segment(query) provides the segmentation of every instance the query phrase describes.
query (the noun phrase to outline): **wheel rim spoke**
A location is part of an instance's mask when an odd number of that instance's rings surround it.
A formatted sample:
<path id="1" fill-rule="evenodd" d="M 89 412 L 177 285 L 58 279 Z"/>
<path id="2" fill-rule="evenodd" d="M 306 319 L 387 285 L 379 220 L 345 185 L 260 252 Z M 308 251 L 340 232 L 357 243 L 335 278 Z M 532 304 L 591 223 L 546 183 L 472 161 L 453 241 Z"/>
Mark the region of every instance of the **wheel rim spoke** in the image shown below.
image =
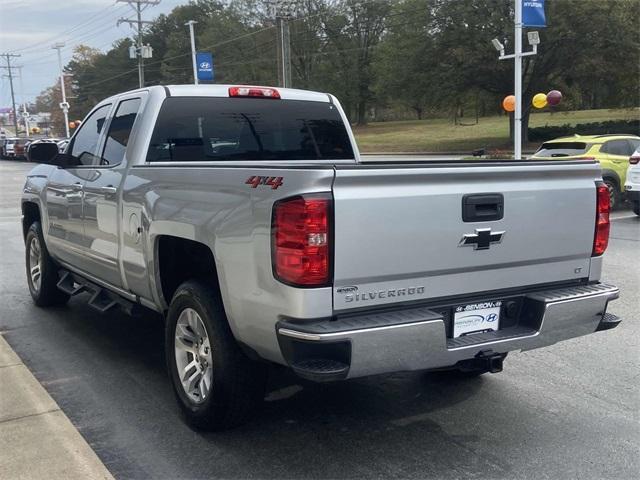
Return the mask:
<path id="1" fill-rule="evenodd" d="M 174 339 L 175 363 L 182 388 L 189 399 L 195 403 L 201 403 L 210 395 L 212 384 L 212 354 L 210 346 L 210 342 L 205 325 L 197 311 L 191 308 L 185 308 L 180 314 L 177 320 Z"/>
<path id="2" fill-rule="evenodd" d="M 41 251 L 38 239 L 35 237 L 33 237 L 29 245 L 29 273 L 32 285 L 35 290 L 39 291 L 40 287 L 41 273 Z"/>

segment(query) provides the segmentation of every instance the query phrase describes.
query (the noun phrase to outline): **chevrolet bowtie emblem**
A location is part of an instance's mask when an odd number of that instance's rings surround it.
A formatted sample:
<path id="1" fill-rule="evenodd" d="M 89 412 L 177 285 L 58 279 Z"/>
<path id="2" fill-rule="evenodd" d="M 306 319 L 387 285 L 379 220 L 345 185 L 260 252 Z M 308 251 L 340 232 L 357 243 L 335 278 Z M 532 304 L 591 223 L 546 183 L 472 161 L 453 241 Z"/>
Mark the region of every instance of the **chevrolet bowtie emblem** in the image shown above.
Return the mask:
<path id="1" fill-rule="evenodd" d="M 502 243 L 501 242 L 505 233 L 504 231 L 496 232 L 491 233 L 491 228 L 475 229 L 475 234 L 465 234 L 460 241 L 459 246 L 473 246 L 475 250 L 482 250 L 489 249 L 492 244 Z"/>

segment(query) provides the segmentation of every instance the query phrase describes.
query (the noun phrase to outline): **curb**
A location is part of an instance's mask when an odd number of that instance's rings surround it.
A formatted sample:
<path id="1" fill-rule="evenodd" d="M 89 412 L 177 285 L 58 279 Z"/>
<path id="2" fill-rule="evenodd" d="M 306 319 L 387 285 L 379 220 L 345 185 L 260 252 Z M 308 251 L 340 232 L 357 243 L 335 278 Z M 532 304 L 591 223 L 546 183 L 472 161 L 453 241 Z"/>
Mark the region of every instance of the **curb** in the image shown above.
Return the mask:
<path id="1" fill-rule="evenodd" d="M 110 473 L 75 427 L 0 334 L 0 478 L 7 479 L 87 479 L 114 480 Z"/>

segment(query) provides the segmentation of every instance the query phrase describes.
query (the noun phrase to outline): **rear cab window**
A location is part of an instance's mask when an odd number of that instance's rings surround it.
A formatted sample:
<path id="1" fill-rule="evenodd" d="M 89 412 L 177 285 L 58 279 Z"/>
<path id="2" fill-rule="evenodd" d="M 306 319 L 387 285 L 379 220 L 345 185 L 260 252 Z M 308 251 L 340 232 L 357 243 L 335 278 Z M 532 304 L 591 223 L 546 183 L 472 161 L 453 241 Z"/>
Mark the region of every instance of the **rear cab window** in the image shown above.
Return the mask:
<path id="1" fill-rule="evenodd" d="M 354 154 L 347 130 L 336 106 L 328 102 L 251 98 L 203 97 L 172 97 L 165 99 L 158 116 L 147 154 L 147 162 L 172 162 L 250 160 L 283 160 L 354 159 Z"/>
<path id="2" fill-rule="evenodd" d="M 586 142 L 548 142 L 542 144 L 538 151 L 534 155 L 534 157 L 564 157 L 581 155 L 586 153 L 589 146 Z"/>

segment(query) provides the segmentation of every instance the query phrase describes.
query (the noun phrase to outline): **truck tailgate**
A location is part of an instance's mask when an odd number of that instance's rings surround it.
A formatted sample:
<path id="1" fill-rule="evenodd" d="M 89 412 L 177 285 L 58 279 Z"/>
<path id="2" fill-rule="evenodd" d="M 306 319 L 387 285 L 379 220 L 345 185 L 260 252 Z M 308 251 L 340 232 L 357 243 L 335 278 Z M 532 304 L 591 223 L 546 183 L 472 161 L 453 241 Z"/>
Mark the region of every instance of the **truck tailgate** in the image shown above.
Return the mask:
<path id="1" fill-rule="evenodd" d="M 362 165 L 337 167 L 333 190 L 335 202 L 334 309 L 341 310 L 482 292 L 572 280 L 588 277 L 593 243 L 596 203 L 595 181 L 600 177 L 600 167 L 594 162 L 485 162 L 442 164 L 397 165 Z M 484 220 L 483 214 L 492 217 L 493 202 L 498 203 L 501 198 L 503 205 L 502 219 Z M 463 201 L 478 204 L 475 214 L 463 221 Z"/>

